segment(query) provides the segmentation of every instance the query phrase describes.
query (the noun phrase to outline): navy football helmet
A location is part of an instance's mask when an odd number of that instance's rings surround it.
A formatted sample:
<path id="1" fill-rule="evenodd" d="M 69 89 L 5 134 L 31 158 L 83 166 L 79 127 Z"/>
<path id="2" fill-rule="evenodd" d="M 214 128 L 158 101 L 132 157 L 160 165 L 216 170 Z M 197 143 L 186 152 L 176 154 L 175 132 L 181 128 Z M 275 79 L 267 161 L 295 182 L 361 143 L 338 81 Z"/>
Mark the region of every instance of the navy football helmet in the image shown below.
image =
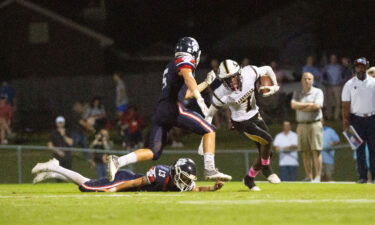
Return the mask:
<path id="1" fill-rule="evenodd" d="M 199 63 L 201 51 L 198 43 L 194 38 L 190 37 L 184 37 L 180 39 L 179 40 L 176 45 L 175 52 L 175 56 L 177 56 L 182 55 L 187 53 L 193 56 L 197 64 Z"/>
<path id="2" fill-rule="evenodd" d="M 193 188 L 192 185 L 194 185 L 194 181 L 197 180 L 196 173 L 196 166 L 194 161 L 188 158 L 179 158 L 171 167 L 171 174 L 175 184 L 182 192 L 191 190 Z"/>

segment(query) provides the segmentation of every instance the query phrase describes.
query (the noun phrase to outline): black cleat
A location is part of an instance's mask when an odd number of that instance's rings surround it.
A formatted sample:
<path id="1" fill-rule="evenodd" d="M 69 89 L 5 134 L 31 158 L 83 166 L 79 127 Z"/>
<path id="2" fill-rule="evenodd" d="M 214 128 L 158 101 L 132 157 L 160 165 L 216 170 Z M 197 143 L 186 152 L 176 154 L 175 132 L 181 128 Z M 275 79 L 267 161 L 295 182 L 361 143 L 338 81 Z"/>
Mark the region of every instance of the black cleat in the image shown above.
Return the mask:
<path id="1" fill-rule="evenodd" d="M 359 180 L 355 183 L 362 184 L 366 184 L 367 182 L 367 180 L 365 179 L 361 179 Z"/>
<path id="2" fill-rule="evenodd" d="M 251 177 L 247 175 L 243 178 L 243 182 L 245 186 L 246 185 L 251 191 L 260 191 L 261 189 L 257 186 L 256 186 L 255 182 L 255 178 Z"/>

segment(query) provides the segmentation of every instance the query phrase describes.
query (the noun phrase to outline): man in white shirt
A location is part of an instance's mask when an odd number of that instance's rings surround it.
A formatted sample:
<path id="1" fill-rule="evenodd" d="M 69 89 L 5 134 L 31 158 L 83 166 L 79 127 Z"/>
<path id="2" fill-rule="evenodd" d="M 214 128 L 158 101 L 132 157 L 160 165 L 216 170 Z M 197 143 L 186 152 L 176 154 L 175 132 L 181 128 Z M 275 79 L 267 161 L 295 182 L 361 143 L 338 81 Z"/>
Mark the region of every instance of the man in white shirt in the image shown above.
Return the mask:
<path id="1" fill-rule="evenodd" d="M 324 96 L 321 89 L 313 87 L 314 78 L 311 73 L 304 73 L 301 80 L 302 90 L 295 91 L 291 102 L 291 108 L 296 110 L 296 120 L 298 123 L 297 129 L 298 139 L 298 147 L 303 153 L 303 159 L 306 176 L 305 181 L 320 182 L 322 163 L 322 158 L 320 152 L 323 147 L 323 135 L 322 137 L 323 127 L 321 122 L 322 116 L 322 108 L 324 100 Z M 313 175 L 313 170 L 315 174 Z"/>
<path id="2" fill-rule="evenodd" d="M 298 160 L 297 146 L 298 144 L 298 137 L 296 133 L 291 130 L 291 125 L 289 121 L 283 121 L 283 132 L 277 134 L 275 138 L 273 143 L 275 150 L 280 153 L 279 157 L 280 179 L 283 181 L 297 181 L 297 170 L 299 165 Z"/>
<path id="3" fill-rule="evenodd" d="M 357 157 L 357 167 L 359 175 L 359 179 L 357 183 L 367 183 L 367 169 L 365 149 L 366 144 L 368 144 L 370 164 L 370 169 L 373 181 L 375 177 L 375 79 L 365 73 L 369 65 L 369 63 L 365 57 L 354 60 L 354 64 L 355 76 L 345 84 L 342 93 L 342 105 L 343 127 L 344 131 L 348 129 L 351 124 L 358 134 L 364 142 L 356 151 Z"/>

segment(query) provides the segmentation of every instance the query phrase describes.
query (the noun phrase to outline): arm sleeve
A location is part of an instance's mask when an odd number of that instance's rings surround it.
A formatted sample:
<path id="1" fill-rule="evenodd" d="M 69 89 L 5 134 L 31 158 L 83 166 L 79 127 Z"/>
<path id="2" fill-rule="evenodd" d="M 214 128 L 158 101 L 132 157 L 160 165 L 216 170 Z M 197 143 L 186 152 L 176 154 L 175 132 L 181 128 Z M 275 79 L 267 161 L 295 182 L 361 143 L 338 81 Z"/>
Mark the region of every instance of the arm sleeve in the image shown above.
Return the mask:
<path id="1" fill-rule="evenodd" d="M 346 102 L 350 102 L 351 100 L 350 92 L 348 82 L 344 85 L 342 92 L 342 95 L 341 100 Z"/>
<path id="2" fill-rule="evenodd" d="M 146 177 L 149 184 L 151 184 L 155 182 L 155 167 L 151 167 L 147 173 L 146 172 Z"/>
<path id="3" fill-rule="evenodd" d="M 255 68 L 257 72 L 260 77 L 265 76 L 269 76 L 272 81 L 273 84 L 276 85 L 277 85 L 277 81 L 276 76 L 273 70 L 270 66 L 263 66 L 261 67 L 253 67 Z"/>
<path id="4" fill-rule="evenodd" d="M 319 91 L 317 93 L 314 103 L 320 105 L 322 108 L 324 101 L 324 96 L 322 90 L 319 89 Z"/>
<path id="5" fill-rule="evenodd" d="M 298 135 L 296 134 L 294 134 L 292 140 L 292 144 L 298 146 Z"/>
<path id="6" fill-rule="evenodd" d="M 292 100 L 290 101 L 294 101 L 299 102 L 299 99 L 297 97 L 297 91 L 294 91 L 293 93 Z"/>
<path id="7" fill-rule="evenodd" d="M 340 139 L 335 130 L 332 129 L 331 131 L 332 133 L 332 141 L 337 142 L 341 141 L 340 140 Z"/>
<path id="8" fill-rule="evenodd" d="M 279 145 L 279 135 L 276 135 L 275 140 L 274 138 L 273 146 L 277 147 L 281 147 Z"/>
<path id="9" fill-rule="evenodd" d="M 184 68 L 187 68 L 192 70 L 193 72 L 196 68 L 196 62 L 193 57 L 189 56 L 184 56 L 180 57 L 177 57 L 175 60 L 175 62 L 176 70 L 179 71 Z"/>
<path id="10" fill-rule="evenodd" d="M 213 93 L 212 100 L 212 104 L 215 108 L 219 108 L 224 106 L 225 104 L 226 106 L 226 99 L 224 87 L 222 84 L 220 87 L 216 89 Z"/>

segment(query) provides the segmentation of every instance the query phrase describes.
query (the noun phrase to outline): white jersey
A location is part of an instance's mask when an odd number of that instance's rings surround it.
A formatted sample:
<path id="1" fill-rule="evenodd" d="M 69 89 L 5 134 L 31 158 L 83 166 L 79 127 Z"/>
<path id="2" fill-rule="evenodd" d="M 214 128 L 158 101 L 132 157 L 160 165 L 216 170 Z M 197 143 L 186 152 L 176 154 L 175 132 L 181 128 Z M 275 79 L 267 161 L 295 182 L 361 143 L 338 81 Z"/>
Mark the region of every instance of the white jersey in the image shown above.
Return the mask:
<path id="1" fill-rule="evenodd" d="M 261 74 L 258 67 L 254 66 L 247 66 L 241 69 L 242 83 L 242 91 L 234 91 L 227 87 L 222 84 L 221 86 L 214 91 L 212 100 L 212 104 L 215 106 L 221 107 L 227 104 L 231 112 L 231 119 L 234 121 L 239 122 L 247 120 L 253 117 L 259 112 L 259 108 L 256 104 L 255 93 L 255 83 Z"/>

